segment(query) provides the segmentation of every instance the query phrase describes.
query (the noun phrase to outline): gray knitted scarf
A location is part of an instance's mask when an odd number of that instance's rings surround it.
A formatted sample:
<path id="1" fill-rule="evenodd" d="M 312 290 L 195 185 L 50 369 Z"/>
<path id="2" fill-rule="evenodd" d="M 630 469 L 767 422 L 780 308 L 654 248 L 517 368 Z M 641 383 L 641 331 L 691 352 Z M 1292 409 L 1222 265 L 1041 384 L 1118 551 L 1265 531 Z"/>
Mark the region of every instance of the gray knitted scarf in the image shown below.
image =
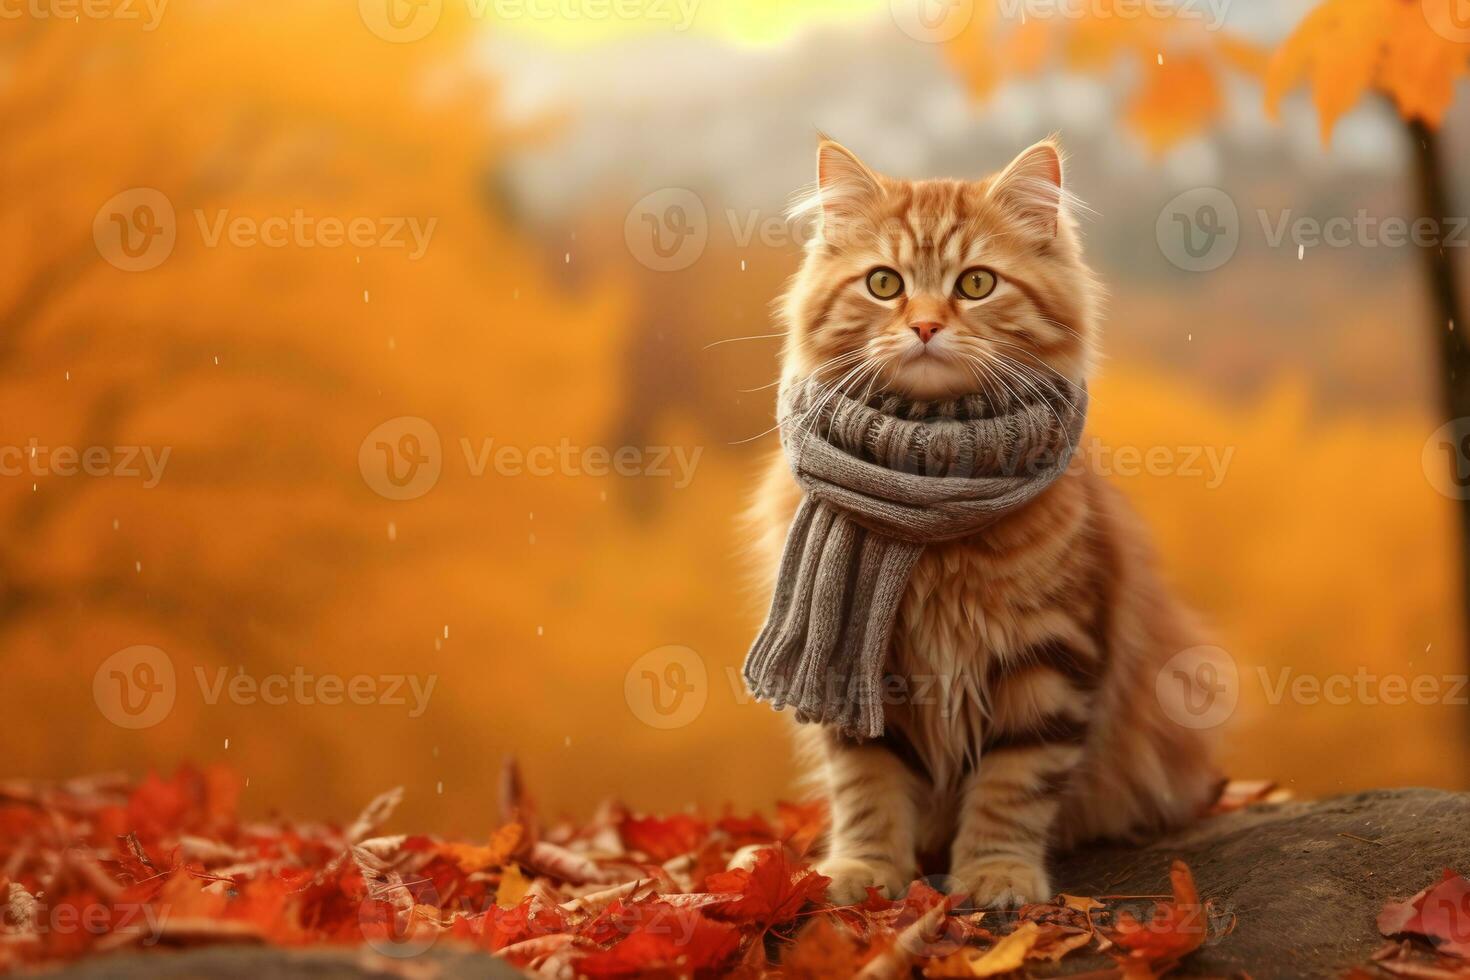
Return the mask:
<path id="1" fill-rule="evenodd" d="M 744 677 L 752 694 L 778 708 L 794 706 L 799 721 L 836 725 L 855 738 L 878 738 L 883 732 L 883 669 L 899 602 L 924 545 L 971 536 L 1037 496 L 1065 471 L 1081 435 L 1087 404 L 1086 390 L 1054 376 L 1028 388 L 1028 397 L 1001 402 L 977 395 L 951 402 L 923 403 L 883 395 L 866 401 L 824 389 L 813 380 L 783 384 L 778 402 L 781 441 L 803 497 L 788 533 L 769 615 L 744 664 Z"/>

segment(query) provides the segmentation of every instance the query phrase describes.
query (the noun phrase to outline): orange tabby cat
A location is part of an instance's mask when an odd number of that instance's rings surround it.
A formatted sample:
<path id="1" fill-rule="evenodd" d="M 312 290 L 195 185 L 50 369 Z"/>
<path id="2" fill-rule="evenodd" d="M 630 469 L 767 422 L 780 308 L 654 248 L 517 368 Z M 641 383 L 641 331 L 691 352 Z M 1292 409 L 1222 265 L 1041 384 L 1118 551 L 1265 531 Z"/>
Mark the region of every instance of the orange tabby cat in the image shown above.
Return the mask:
<path id="1" fill-rule="evenodd" d="M 1131 836 L 1187 821 L 1209 801 L 1218 784 L 1201 732 L 1169 721 L 1155 693 L 1156 676 L 1169 657 L 1200 642 L 1192 621 L 1160 584 L 1138 522 L 1119 496 L 1078 458 L 1062 477 L 1031 501 L 974 536 L 924 548 L 900 604 L 885 672 L 909 679 L 902 702 L 884 705 L 884 737 L 863 742 L 821 725 L 799 726 L 833 817 L 828 853 L 819 870 L 832 878 L 828 896 L 839 904 L 861 901 L 870 885 L 898 895 L 921 871 L 920 855 L 948 852 L 948 873 L 975 903 L 996 908 L 1052 896 L 1046 865 L 1049 849 L 1099 837 Z M 1099 287 L 1084 263 L 1055 141 L 1028 148 L 1001 173 L 983 181 L 906 181 L 878 175 L 841 145 L 824 140 L 818 152 L 817 232 L 783 300 L 785 382 L 817 376 L 865 393 L 870 389 L 932 402 L 977 393 L 1029 390 L 1046 370 L 1085 384 L 1097 341 Z M 764 566 L 773 575 L 800 495 L 784 457 L 773 460 L 756 502 Z"/>

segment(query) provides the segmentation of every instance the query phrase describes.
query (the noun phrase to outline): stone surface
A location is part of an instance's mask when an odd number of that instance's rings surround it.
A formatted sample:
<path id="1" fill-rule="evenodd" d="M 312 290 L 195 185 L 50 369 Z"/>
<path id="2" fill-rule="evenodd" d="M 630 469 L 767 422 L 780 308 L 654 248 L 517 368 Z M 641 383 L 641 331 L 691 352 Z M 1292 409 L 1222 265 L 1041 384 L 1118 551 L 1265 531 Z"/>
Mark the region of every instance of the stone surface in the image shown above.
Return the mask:
<path id="1" fill-rule="evenodd" d="M 1388 899 L 1407 897 L 1434 881 L 1446 866 L 1470 873 L 1470 795 L 1410 789 L 1372 791 L 1320 801 L 1264 805 L 1208 820 L 1169 838 L 1141 847 L 1092 847 L 1057 861 L 1053 878 L 1058 889 L 1077 895 L 1154 895 L 1168 892 L 1168 868 L 1173 858 L 1183 858 L 1192 867 L 1201 895 L 1237 917 L 1235 930 L 1195 953 L 1176 976 L 1232 976 L 1246 970 L 1253 979 L 1339 977 L 1349 966 L 1362 965 L 1383 942 L 1375 927 L 1377 913 Z M 80 963 L 52 976 L 66 980 L 277 977 L 286 980 L 359 980 L 363 978 L 511 978 L 520 974 L 492 957 L 441 943 L 412 960 L 348 950 L 281 950 L 256 947 L 216 947 L 173 953 L 117 954 Z M 1061 965 L 1061 975 L 1106 966 L 1107 960 L 1072 956 Z M 1151 900 L 1139 899 L 1139 910 L 1151 908 Z"/>
<path id="2" fill-rule="evenodd" d="M 1057 888 L 1078 895 L 1167 893 L 1170 859 L 1181 857 L 1191 866 L 1201 895 L 1238 916 L 1235 931 L 1195 953 L 1178 976 L 1228 976 L 1245 969 L 1255 979 L 1340 976 L 1347 967 L 1362 965 L 1384 942 L 1376 930 L 1376 915 L 1388 899 L 1408 897 L 1436 880 L 1446 866 L 1470 874 L 1470 795 L 1420 789 L 1370 791 L 1321 801 L 1259 806 L 1210 820 L 1143 848 L 1091 848 L 1058 862 L 1054 878 Z"/>
<path id="3" fill-rule="evenodd" d="M 152 951 L 144 953 L 119 953 L 93 958 L 44 976 L 58 980 L 213 980 L 447 980 L 462 978 L 480 980 L 517 980 L 525 975 L 492 955 L 444 943 L 412 957 L 396 958 L 353 948 L 296 950 L 256 946 L 215 946 L 184 951 Z"/>

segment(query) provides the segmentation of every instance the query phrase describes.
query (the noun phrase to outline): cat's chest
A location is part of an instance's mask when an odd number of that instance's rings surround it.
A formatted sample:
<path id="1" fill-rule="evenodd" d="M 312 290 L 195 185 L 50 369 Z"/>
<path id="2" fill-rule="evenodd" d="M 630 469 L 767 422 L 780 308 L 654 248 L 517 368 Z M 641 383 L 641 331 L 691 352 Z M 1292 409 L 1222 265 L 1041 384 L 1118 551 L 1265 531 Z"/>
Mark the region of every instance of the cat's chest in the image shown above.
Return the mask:
<path id="1" fill-rule="evenodd" d="M 951 543 L 927 547 L 916 563 L 900 603 L 894 634 L 894 650 L 900 670 L 929 669 L 946 672 L 982 669 L 990 654 L 1010 652 L 1022 604 L 1013 581 L 984 550 L 967 543 Z"/>

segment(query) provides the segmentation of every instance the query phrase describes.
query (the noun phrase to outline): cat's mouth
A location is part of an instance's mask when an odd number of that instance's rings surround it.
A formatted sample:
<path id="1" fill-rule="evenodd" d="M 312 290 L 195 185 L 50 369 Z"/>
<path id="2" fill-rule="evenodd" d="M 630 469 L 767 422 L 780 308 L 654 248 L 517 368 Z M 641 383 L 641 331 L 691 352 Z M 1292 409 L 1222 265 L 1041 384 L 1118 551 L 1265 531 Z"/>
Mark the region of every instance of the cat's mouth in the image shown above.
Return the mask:
<path id="1" fill-rule="evenodd" d="M 974 393 L 977 387 L 977 379 L 961 358 L 930 343 L 917 350 L 909 350 L 892 362 L 887 387 L 896 392 L 918 400 L 931 400 L 957 397 Z"/>

